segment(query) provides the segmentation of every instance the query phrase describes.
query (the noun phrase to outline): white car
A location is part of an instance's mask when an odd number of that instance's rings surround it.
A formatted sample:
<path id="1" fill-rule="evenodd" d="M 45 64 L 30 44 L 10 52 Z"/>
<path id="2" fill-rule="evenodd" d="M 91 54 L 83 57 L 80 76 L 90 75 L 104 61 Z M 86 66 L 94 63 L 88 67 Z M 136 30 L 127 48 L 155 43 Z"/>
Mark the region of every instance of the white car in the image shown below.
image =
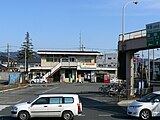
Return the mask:
<path id="1" fill-rule="evenodd" d="M 17 118 L 21 120 L 27 120 L 34 117 L 61 117 L 65 120 L 73 120 L 74 116 L 77 116 L 81 114 L 82 112 L 82 103 L 81 103 L 78 95 L 76 94 L 48 94 L 44 95 L 41 95 L 37 98 L 31 101 L 23 103 L 18 104 L 13 106 L 11 110 L 11 116 Z"/>
<path id="2" fill-rule="evenodd" d="M 122 83 L 122 80 L 121 80 L 117 78 L 112 78 L 110 81 L 110 83 Z"/>
<path id="3" fill-rule="evenodd" d="M 35 78 L 30 80 L 29 82 L 32 84 L 39 83 L 47 83 L 47 79 L 45 79 L 42 77 L 35 77 Z"/>
<path id="4" fill-rule="evenodd" d="M 160 91 L 155 91 L 157 92 L 153 92 L 145 96 L 140 99 L 135 101 L 129 105 L 128 106 L 127 110 L 127 114 L 131 116 L 139 117 L 144 120 L 146 120 L 152 117 L 160 116 Z"/>

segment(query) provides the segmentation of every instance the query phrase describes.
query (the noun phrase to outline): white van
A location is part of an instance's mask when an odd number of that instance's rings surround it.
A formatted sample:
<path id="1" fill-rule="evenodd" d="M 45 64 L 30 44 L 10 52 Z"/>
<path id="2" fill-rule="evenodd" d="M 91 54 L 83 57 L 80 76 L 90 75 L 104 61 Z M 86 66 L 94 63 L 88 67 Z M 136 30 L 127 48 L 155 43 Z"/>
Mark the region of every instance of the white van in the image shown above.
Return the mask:
<path id="1" fill-rule="evenodd" d="M 23 103 L 18 104 L 13 106 L 11 110 L 11 116 L 14 117 L 15 117 L 21 120 L 27 120 L 34 117 L 61 117 L 65 120 L 71 120 L 76 116 L 82 113 L 82 103 L 81 103 L 78 95 L 76 94 L 47 94 L 45 95 L 41 95 L 37 98 L 31 101 Z"/>

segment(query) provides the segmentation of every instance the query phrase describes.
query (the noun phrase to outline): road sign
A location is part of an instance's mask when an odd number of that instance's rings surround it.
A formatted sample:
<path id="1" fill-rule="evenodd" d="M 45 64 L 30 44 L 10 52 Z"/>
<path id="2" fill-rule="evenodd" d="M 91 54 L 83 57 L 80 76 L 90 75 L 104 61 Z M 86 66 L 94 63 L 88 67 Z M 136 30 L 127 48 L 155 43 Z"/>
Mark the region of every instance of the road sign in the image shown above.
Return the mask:
<path id="1" fill-rule="evenodd" d="M 160 22 L 155 22 L 157 23 L 148 24 L 146 25 L 146 29 L 147 37 L 146 35 L 147 42 L 147 46 L 150 47 L 155 46 L 153 47 L 158 46 L 160 46 Z"/>

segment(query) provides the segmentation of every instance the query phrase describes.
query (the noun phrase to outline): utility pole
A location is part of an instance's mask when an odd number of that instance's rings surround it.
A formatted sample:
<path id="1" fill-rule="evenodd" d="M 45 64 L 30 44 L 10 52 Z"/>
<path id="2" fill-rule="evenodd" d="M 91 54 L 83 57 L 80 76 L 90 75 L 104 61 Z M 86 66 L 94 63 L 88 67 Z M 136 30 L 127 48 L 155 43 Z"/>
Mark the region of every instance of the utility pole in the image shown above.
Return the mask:
<path id="1" fill-rule="evenodd" d="M 143 91 L 143 79 L 144 67 L 144 58 L 143 49 L 142 51 L 142 61 L 141 74 L 141 82 L 140 86 L 141 84 L 140 89 L 140 97 L 142 97 Z"/>
<path id="2" fill-rule="evenodd" d="M 150 52 L 148 48 L 148 86 L 150 89 Z"/>
<path id="3" fill-rule="evenodd" d="M 79 40 L 80 45 L 80 49 L 79 47 L 80 51 L 82 51 L 82 44 L 81 35 L 81 31 L 80 33 L 80 38 L 79 36 L 80 42 Z"/>
<path id="4" fill-rule="evenodd" d="M 152 80 L 155 80 L 155 68 L 154 55 L 154 48 L 153 51 L 153 71 Z"/>
<path id="5" fill-rule="evenodd" d="M 8 60 L 7 65 L 8 71 L 10 71 L 10 63 L 9 65 L 10 59 L 9 48 L 9 44 L 7 44 L 7 56 Z"/>

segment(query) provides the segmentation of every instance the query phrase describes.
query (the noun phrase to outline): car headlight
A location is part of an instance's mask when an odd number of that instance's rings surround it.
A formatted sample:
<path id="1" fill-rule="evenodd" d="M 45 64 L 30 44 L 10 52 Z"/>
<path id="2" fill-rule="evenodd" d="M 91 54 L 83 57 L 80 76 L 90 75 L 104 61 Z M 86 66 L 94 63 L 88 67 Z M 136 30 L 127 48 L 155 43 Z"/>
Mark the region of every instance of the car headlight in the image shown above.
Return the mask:
<path id="1" fill-rule="evenodd" d="M 13 106 L 12 109 L 12 111 L 17 111 L 19 109 L 17 107 Z"/>
<path id="2" fill-rule="evenodd" d="M 132 106 L 128 106 L 131 108 L 138 108 L 142 106 L 143 105 L 136 105 Z"/>

